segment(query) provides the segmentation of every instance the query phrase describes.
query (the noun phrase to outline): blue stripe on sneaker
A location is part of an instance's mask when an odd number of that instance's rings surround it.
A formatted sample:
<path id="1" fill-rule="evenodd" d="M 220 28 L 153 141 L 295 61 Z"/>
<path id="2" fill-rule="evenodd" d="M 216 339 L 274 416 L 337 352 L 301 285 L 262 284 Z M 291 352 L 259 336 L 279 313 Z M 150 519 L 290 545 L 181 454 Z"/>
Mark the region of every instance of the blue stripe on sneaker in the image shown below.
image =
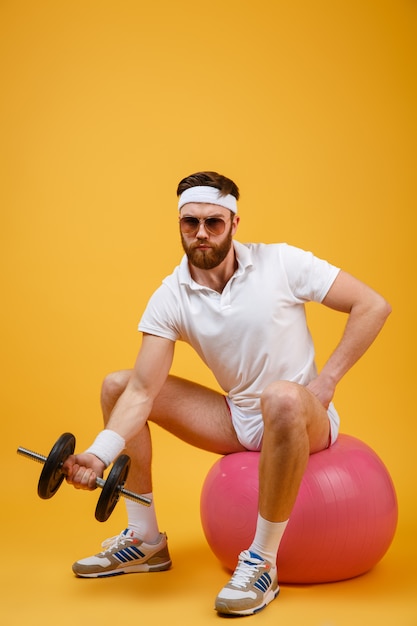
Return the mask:
<path id="1" fill-rule="evenodd" d="M 128 549 L 124 549 L 118 554 L 122 554 L 124 558 L 128 561 L 131 561 L 135 559 L 136 557 L 130 553 Z"/>
<path id="2" fill-rule="evenodd" d="M 131 546 L 127 548 L 125 548 L 125 552 L 128 552 L 134 559 L 141 558 L 142 558 L 146 555 L 135 546 Z"/>
<path id="3" fill-rule="evenodd" d="M 264 593 L 267 589 L 263 583 L 261 582 L 263 581 L 257 581 L 254 585 L 254 587 L 258 589 L 262 592 Z"/>
<path id="4" fill-rule="evenodd" d="M 142 558 L 146 555 L 135 546 L 131 546 L 123 549 L 113 555 L 113 556 L 123 563 L 135 560 L 139 558 Z"/>
<path id="5" fill-rule="evenodd" d="M 257 581 L 254 585 L 256 588 L 263 592 L 266 592 L 271 585 L 272 581 L 271 578 L 268 573 L 264 573 Z"/>

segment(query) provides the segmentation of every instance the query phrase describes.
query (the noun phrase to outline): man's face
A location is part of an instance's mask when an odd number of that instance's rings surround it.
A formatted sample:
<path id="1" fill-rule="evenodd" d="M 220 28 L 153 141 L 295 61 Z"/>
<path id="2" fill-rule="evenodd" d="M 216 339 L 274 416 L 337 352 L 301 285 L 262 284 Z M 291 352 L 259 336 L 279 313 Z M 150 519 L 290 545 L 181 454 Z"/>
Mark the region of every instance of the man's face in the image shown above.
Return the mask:
<path id="1" fill-rule="evenodd" d="M 236 229 L 238 218 L 232 215 L 229 210 L 219 206 L 211 204 L 197 203 L 188 203 L 181 208 L 180 218 L 191 217 L 201 220 L 209 218 L 218 218 L 223 220 L 225 224 L 225 230 L 221 235 L 211 234 L 203 222 L 200 223 L 196 232 L 188 234 L 180 231 L 182 245 L 190 263 L 194 266 L 200 269 L 210 270 L 218 266 L 226 257 L 232 245 L 232 238 Z"/>

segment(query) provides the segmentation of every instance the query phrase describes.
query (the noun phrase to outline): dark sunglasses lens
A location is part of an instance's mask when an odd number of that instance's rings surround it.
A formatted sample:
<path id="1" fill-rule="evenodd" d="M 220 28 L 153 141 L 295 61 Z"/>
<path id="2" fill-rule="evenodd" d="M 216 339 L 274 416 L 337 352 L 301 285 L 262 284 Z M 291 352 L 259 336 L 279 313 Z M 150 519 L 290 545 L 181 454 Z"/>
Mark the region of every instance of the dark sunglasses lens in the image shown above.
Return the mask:
<path id="1" fill-rule="evenodd" d="M 219 235 L 223 233 L 225 229 L 225 223 L 222 218 L 207 218 L 204 222 L 204 226 L 208 232 L 214 235 Z M 185 234 L 193 234 L 198 231 L 200 223 L 199 219 L 192 217 L 185 217 L 180 219 L 181 231 Z"/>
<path id="2" fill-rule="evenodd" d="M 205 226 L 207 230 L 211 233 L 215 235 L 219 235 L 223 233 L 225 228 L 225 221 L 219 218 L 207 218 L 205 221 Z"/>
<path id="3" fill-rule="evenodd" d="M 197 218 L 189 217 L 185 217 L 180 219 L 181 231 L 186 234 L 195 232 L 198 230 L 199 226 L 199 221 Z"/>

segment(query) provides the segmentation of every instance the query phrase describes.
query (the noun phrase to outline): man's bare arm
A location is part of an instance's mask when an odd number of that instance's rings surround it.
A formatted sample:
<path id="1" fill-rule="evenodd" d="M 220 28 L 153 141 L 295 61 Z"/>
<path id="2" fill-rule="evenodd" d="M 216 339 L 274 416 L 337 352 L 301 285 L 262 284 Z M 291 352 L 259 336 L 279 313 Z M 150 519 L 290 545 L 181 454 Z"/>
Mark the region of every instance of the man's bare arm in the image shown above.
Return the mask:
<path id="1" fill-rule="evenodd" d="M 323 301 L 324 305 L 338 311 L 348 313 L 348 319 L 341 340 L 323 367 L 317 378 L 310 382 L 307 386 L 321 401 L 327 407 L 332 400 L 337 384 L 347 372 L 361 357 L 367 350 L 378 335 L 391 311 L 391 306 L 383 297 L 368 286 L 348 273 L 341 271 Z"/>

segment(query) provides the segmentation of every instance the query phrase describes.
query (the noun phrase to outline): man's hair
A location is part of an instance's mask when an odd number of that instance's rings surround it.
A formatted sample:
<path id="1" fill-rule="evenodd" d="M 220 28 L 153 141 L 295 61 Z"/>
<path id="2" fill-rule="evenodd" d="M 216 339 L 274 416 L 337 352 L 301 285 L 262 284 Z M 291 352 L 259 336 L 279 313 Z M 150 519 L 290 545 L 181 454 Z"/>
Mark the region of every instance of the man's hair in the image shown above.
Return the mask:
<path id="1" fill-rule="evenodd" d="M 234 196 L 238 201 L 239 197 L 239 190 L 236 184 L 230 179 L 213 171 L 203 171 L 188 176 L 180 181 L 177 188 L 177 196 L 179 196 L 187 189 L 197 186 L 209 186 L 219 189 L 221 196 L 230 194 Z"/>

